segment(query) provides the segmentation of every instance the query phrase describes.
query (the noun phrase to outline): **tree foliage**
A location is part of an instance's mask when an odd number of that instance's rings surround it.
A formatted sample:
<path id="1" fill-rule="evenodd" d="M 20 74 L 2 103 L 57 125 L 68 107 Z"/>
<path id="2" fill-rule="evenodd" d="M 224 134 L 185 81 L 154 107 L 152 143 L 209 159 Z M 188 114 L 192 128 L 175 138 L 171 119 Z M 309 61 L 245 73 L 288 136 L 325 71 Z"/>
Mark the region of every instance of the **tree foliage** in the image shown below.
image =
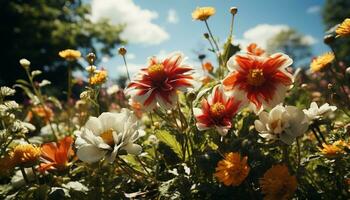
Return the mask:
<path id="1" fill-rule="evenodd" d="M 30 60 L 34 69 L 45 70 L 45 78 L 51 80 L 58 90 L 66 88 L 66 83 L 67 63 L 58 57 L 58 51 L 69 48 L 79 49 L 84 56 L 88 52 L 95 52 L 100 58 L 104 54 L 111 55 L 113 48 L 117 45 L 123 43 L 119 36 L 123 28 L 123 25 L 113 26 L 106 20 L 102 20 L 96 23 L 92 22 L 89 15 L 90 11 L 90 7 L 79 0 L 25 0 L 5 0 L 0 2 L 0 18 L 2 21 L 2 28 L 0 40 L 1 44 L 0 49 L 1 54 L 0 83 L 3 85 L 12 85 L 16 79 L 24 77 L 24 73 L 17 61 L 21 58 L 26 58 Z M 80 67 L 79 63 L 74 67 Z"/>

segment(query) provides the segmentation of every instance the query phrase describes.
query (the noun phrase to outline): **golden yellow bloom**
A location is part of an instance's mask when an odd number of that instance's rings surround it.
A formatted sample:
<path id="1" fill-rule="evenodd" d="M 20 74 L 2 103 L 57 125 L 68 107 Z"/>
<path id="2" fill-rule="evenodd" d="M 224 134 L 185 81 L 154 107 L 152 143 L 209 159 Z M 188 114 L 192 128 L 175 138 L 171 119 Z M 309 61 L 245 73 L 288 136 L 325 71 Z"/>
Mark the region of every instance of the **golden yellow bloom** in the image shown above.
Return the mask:
<path id="1" fill-rule="evenodd" d="M 89 82 L 90 82 L 91 85 L 95 85 L 102 84 L 107 80 L 107 71 L 103 70 L 99 71 L 97 71 L 96 74 L 95 74 L 91 77 Z"/>
<path id="2" fill-rule="evenodd" d="M 313 60 L 310 65 L 311 71 L 313 72 L 317 72 L 327 67 L 332 63 L 335 58 L 334 54 L 330 52 L 328 52 L 314 59 Z"/>
<path id="3" fill-rule="evenodd" d="M 350 18 L 345 19 L 341 24 L 340 24 L 336 30 L 337 37 L 338 36 L 346 37 L 350 36 Z"/>
<path id="4" fill-rule="evenodd" d="M 288 167 L 285 165 L 275 165 L 270 168 L 270 169 L 266 171 L 263 177 L 264 178 L 261 178 L 259 182 L 261 187 L 262 192 L 265 196 L 264 199 L 267 200 L 286 200 L 291 198 L 297 188 L 297 182 L 296 177 L 289 174 Z"/>
<path id="5" fill-rule="evenodd" d="M 246 155 L 242 160 L 241 157 L 239 153 L 236 153 L 232 152 L 225 155 L 225 159 L 218 162 L 218 164 L 216 168 L 216 173 L 214 174 L 216 178 L 225 185 L 228 186 L 232 185 L 233 186 L 237 186 L 241 184 L 249 174 L 250 168 L 247 164 L 247 159 Z"/>
<path id="6" fill-rule="evenodd" d="M 195 20 L 199 20 L 203 21 L 207 20 L 210 16 L 214 15 L 216 11 L 215 8 L 211 7 L 197 7 L 192 13 L 192 18 Z"/>
<path id="7" fill-rule="evenodd" d="M 332 158 L 336 157 L 343 153 L 344 153 L 344 148 L 348 148 L 348 144 L 341 140 L 337 140 L 339 141 L 336 141 L 332 144 L 327 144 L 323 143 L 322 146 L 324 148 L 319 148 L 319 149 L 321 153 L 322 154 L 327 157 Z"/>
<path id="8" fill-rule="evenodd" d="M 81 55 L 80 51 L 71 49 L 67 49 L 59 52 L 59 56 L 67 60 L 72 61 L 77 59 L 81 57 Z"/>
<path id="9" fill-rule="evenodd" d="M 20 144 L 15 147 L 12 153 L 12 159 L 16 166 L 17 165 L 21 165 L 30 166 L 35 164 L 38 160 L 41 154 L 40 148 L 35 146 L 31 144 Z"/>
<path id="10" fill-rule="evenodd" d="M 27 120 L 31 121 L 33 117 L 33 113 L 37 116 L 43 119 L 46 124 L 50 122 L 53 118 L 54 117 L 54 113 L 50 107 L 46 106 L 35 106 L 37 107 L 33 107 L 28 113 L 26 119 L 27 117 Z"/>

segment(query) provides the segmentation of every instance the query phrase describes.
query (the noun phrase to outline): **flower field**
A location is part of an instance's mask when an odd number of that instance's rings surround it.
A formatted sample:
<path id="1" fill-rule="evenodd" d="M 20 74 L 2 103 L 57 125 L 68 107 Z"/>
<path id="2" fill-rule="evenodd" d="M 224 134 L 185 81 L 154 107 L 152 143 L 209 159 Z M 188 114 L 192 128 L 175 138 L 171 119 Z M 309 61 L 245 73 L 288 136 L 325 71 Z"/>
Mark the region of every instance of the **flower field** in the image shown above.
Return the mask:
<path id="1" fill-rule="evenodd" d="M 47 92 L 46 88 L 55 87 L 50 81 L 40 78 L 45 72 L 34 69 L 29 59 L 20 59 L 17 67 L 25 73 L 27 79 L 18 79 L 15 85 L 0 86 L 0 199 L 257 199 L 276 200 L 299 199 L 350 199 L 350 66 L 346 66 L 332 46 L 350 37 L 350 19 L 345 19 L 331 32 L 325 34 L 324 42 L 331 50 L 312 59 L 309 63 L 309 68 L 298 68 L 293 65 L 293 57 L 282 52 L 270 53 L 255 43 L 237 48 L 233 43 L 234 20 L 239 13 L 235 6 L 229 9 L 232 22 L 225 43 L 221 45 L 210 26 L 211 18 L 215 17 L 216 11 L 214 7 L 198 7 L 192 13 L 192 19 L 207 29 L 203 35 L 214 60 L 201 60 L 200 71 L 186 61 L 186 55 L 177 50 L 162 58 L 151 56 L 134 76 L 129 71 L 128 58 L 129 50 L 125 47 L 119 47 L 117 56 L 124 61 L 127 78 L 125 88 L 117 84 L 108 84 L 110 72 L 99 66 L 95 53 L 84 54 L 77 50 L 66 49 L 56 53 L 67 65 L 67 88 L 56 97 Z M 77 82 L 72 72 L 74 66 L 84 58 L 87 64 L 84 70 L 87 76 L 78 95 L 74 95 Z M 23 98 L 18 101 L 17 94 L 23 94 Z"/>

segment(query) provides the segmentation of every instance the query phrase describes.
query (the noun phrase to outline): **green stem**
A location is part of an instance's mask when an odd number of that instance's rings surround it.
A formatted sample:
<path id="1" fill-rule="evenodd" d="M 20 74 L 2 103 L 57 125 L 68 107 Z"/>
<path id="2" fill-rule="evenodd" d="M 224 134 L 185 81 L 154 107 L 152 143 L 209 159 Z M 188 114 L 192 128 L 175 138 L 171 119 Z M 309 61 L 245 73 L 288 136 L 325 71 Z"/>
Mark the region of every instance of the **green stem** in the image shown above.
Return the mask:
<path id="1" fill-rule="evenodd" d="M 121 56 L 123 57 L 123 59 L 125 66 L 127 74 L 128 80 L 131 81 L 130 75 L 128 69 L 127 63 L 126 60 L 125 55 Z"/>
<path id="2" fill-rule="evenodd" d="M 20 167 L 20 170 L 24 179 L 26 184 L 30 183 L 29 182 L 28 178 L 25 171 L 23 167 Z"/>

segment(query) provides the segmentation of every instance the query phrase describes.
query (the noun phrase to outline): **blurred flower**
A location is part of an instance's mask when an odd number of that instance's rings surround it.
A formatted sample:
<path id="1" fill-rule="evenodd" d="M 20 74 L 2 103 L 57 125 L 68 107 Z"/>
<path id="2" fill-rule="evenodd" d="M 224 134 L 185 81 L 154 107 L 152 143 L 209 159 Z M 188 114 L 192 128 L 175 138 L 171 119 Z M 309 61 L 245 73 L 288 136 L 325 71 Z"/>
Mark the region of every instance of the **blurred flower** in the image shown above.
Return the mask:
<path id="1" fill-rule="evenodd" d="M 107 79 L 107 75 L 108 75 L 106 70 L 102 70 L 98 71 L 94 71 L 97 72 L 90 78 L 89 83 L 92 85 L 99 85 L 105 83 Z"/>
<path id="2" fill-rule="evenodd" d="M 318 119 L 322 117 L 326 117 L 337 109 L 337 107 L 335 106 L 331 106 L 327 103 L 324 104 L 320 107 L 318 107 L 317 103 L 313 102 L 312 102 L 309 109 L 304 109 L 303 111 L 306 115 L 310 121 L 316 119 Z"/>
<path id="3" fill-rule="evenodd" d="M 292 75 L 286 70 L 293 62 L 290 57 L 281 53 L 275 54 L 268 57 L 261 57 L 249 54 L 244 54 L 232 56 L 228 61 L 227 66 L 231 72 L 223 81 L 226 90 L 232 91 L 233 93 L 242 92 L 246 97 L 250 103 L 251 108 L 256 112 L 258 112 L 266 108 L 271 108 L 280 103 L 284 98 L 286 92 L 293 82 Z"/>
<path id="4" fill-rule="evenodd" d="M 173 108 L 175 106 L 178 99 L 177 91 L 186 91 L 188 87 L 192 87 L 192 81 L 193 77 L 186 73 L 192 70 L 190 67 L 182 64 L 183 58 L 184 57 L 182 53 L 174 52 L 161 62 L 159 62 L 156 57 L 152 57 L 149 62 L 148 68 L 143 68 L 136 78 L 136 79 L 131 81 L 126 91 L 126 94 L 130 95 L 135 101 L 141 103 L 145 110 L 152 110 L 156 107 L 158 103 L 162 108 L 169 109 Z"/>
<path id="5" fill-rule="evenodd" d="M 205 71 L 212 72 L 213 70 L 213 66 L 211 62 L 206 62 L 202 64 L 202 66 Z"/>
<path id="6" fill-rule="evenodd" d="M 26 184 L 24 179 L 23 175 L 19 169 L 18 171 L 16 171 L 11 180 L 11 186 L 13 186 L 15 188 L 19 188 L 25 185 Z M 24 168 L 24 170 L 29 181 L 33 181 L 35 180 L 35 176 L 32 168 Z"/>
<path id="7" fill-rule="evenodd" d="M 47 80 L 43 80 L 39 83 L 39 87 L 43 87 L 51 84 L 51 82 Z"/>
<path id="8" fill-rule="evenodd" d="M 201 81 L 203 85 L 205 85 L 209 83 L 213 80 L 210 76 L 203 76 L 205 77 L 201 77 L 200 80 Z"/>
<path id="9" fill-rule="evenodd" d="M 67 130 L 64 123 L 58 123 L 60 124 L 54 123 L 50 123 L 52 124 L 46 124 L 45 126 L 41 127 L 40 132 L 40 136 L 52 136 L 54 133 L 51 131 L 56 130 L 59 132 L 66 132 Z"/>
<path id="10" fill-rule="evenodd" d="M 22 60 L 21 58 L 19 62 L 20 64 L 23 68 L 29 68 L 30 64 L 31 64 L 30 61 L 24 58 L 22 58 Z"/>
<path id="11" fill-rule="evenodd" d="M 265 50 L 259 47 L 258 46 L 256 43 L 252 43 L 248 45 L 247 48 L 247 52 L 252 55 L 261 56 L 265 53 Z"/>
<path id="12" fill-rule="evenodd" d="M 65 169 L 68 165 L 69 164 L 68 162 L 70 158 L 74 153 L 72 149 L 73 138 L 69 136 L 68 136 L 57 142 L 54 142 L 43 144 L 41 148 L 41 161 L 39 169 L 42 172 L 49 170 L 61 170 Z"/>
<path id="13" fill-rule="evenodd" d="M 114 94 L 121 90 L 119 86 L 117 85 L 113 85 L 107 88 L 107 94 L 110 95 Z"/>
<path id="14" fill-rule="evenodd" d="M 310 70 L 313 72 L 317 72 L 322 70 L 327 67 L 332 63 L 335 58 L 334 54 L 330 52 L 327 52 L 320 56 L 313 59 L 310 65 Z"/>
<path id="15" fill-rule="evenodd" d="M 15 167 L 15 164 L 13 158 L 13 154 L 9 154 L 7 155 L 3 156 L 5 157 L 0 158 L 0 176 L 3 175 L 5 175 L 9 173 L 9 171 Z"/>
<path id="16" fill-rule="evenodd" d="M 305 133 L 308 128 L 309 121 L 304 112 L 293 106 L 287 106 L 277 105 L 268 113 L 264 111 L 259 114 L 259 120 L 255 120 L 255 129 L 258 131 L 260 136 L 266 139 L 270 140 L 274 140 L 278 139 L 285 143 L 289 145 L 293 142 L 295 138 Z"/>
<path id="17" fill-rule="evenodd" d="M 267 200 L 286 200 L 291 199 L 293 195 L 297 188 L 297 181 L 296 177 L 289 174 L 288 167 L 285 165 L 278 164 L 280 165 L 275 165 L 265 172 L 264 176 L 260 180 L 259 182 L 261 187 L 262 192 L 265 196 L 264 199 Z"/>
<path id="18" fill-rule="evenodd" d="M 81 55 L 80 51 L 75 50 L 71 49 L 67 49 L 59 52 L 59 56 L 69 61 L 77 60 L 77 59 L 81 57 Z"/>
<path id="19" fill-rule="evenodd" d="M 340 36 L 345 37 L 350 36 L 350 18 L 348 18 L 344 20 L 338 27 L 335 32 L 336 32 L 337 36 Z"/>
<path id="20" fill-rule="evenodd" d="M 220 134 L 220 135 L 225 136 L 232 125 L 231 121 L 232 119 L 240 109 L 242 106 L 242 101 L 237 98 L 237 96 L 228 97 L 224 93 L 222 86 L 218 85 L 213 90 L 211 95 L 209 95 L 208 99 L 203 99 L 201 105 L 201 109 L 197 108 L 193 108 L 194 115 L 197 121 L 196 125 L 199 130 L 206 130 L 211 128 L 215 128 Z"/>
<path id="21" fill-rule="evenodd" d="M 16 165 L 25 166 L 31 166 L 35 164 L 38 160 L 40 156 L 41 153 L 40 148 L 33 146 L 35 145 L 29 144 L 20 144 L 18 145 L 17 145 L 11 153 L 12 153 L 12 157 L 13 161 Z"/>
<path id="22" fill-rule="evenodd" d="M 225 185 L 228 186 L 232 185 L 233 186 L 238 186 L 245 180 L 249 173 L 250 169 L 250 168 L 247 163 L 247 161 L 248 157 L 246 156 L 242 158 L 241 157 L 239 153 L 229 152 L 231 153 L 229 153 L 225 155 L 225 159 L 218 162 L 216 169 L 216 173 L 214 174 L 217 179 Z"/>
<path id="23" fill-rule="evenodd" d="M 92 65 L 89 66 L 84 69 L 89 73 L 94 73 L 96 69 L 96 66 Z"/>
<path id="24" fill-rule="evenodd" d="M 136 100 L 130 99 L 129 100 L 129 104 L 137 117 L 140 118 L 141 118 L 143 113 L 142 109 L 142 105 L 138 102 L 134 101 Z"/>
<path id="25" fill-rule="evenodd" d="M 13 96 L 15 94 L 15 90 L 11 88 L 5 86 L 1 86 L 0 89 L 0 96 L 2 97 L 9 96 Z"/>
<path id="26" fill-rule="evenodd" d="M 107 158 L 110 162 L 114 161 L 116 156 L 120 150 L 124 150 L 128 153 L 138 155 L 141 151 L 141 146 L 134 143 L 142 132 L 139 128 L 139 124 L 135 116 L 131 112 L 130 110 L 122 109 L 121 113 L 114 113 L 106 112 L 101 114 L 98 118 L 94 117 L 90 117 L 83 128 L 79 131 L 75 131 L 75 135 L 77 136 L 75 143 L 78 158 L 83 161 L 89 163 L 93 163 L 100 160 L 108 154 Z"/>
<path id="27" fill-rule="evenodd" d="M 31 73 L 32 76 L 36 76 L 42 74 L 42 71 L 40 70 L 33 70 Z"/>
<path id="28" fill-rule="evenodd" d="M 347 144 L 342 140 L 338 140 L 331 144 L 327 144 L 323 143 L 322 146 L 322 148 L 319 148 L 320 152 L 325 156 L 330 158 L 334 158 L 344 153 L 345 153 L 344 148 L 349 148 L 349 145 Z"/>
<path id="29" fill-rule="evenodd" d="M 51 108 L 47 106 L 40 106 L 42 105 L 34 107 L 28 113 L 26 119 L 29 121 L 31 121 L 33 117 L 33 113 L 37 116 L 43 119 L 46 124 L 50 122 L 53 118 L 54 114 Z"/>
<path id="30" fill-rule="evenodd" d="M 211 7 L 197 7 L 192 13 L 192 17 L 194 20 L 198 20 L 202 21 L 207 20 L 210 16 L 214 15 L 216 11 L 215 8 Z"/>
<path id="31" fill-rule="evenodd" d="M 157 146 L 159 142 L 159 140 L 156 136 L 152 134 L 152 135 L 149 136 L 147 140 L 151 145 Z"/>

